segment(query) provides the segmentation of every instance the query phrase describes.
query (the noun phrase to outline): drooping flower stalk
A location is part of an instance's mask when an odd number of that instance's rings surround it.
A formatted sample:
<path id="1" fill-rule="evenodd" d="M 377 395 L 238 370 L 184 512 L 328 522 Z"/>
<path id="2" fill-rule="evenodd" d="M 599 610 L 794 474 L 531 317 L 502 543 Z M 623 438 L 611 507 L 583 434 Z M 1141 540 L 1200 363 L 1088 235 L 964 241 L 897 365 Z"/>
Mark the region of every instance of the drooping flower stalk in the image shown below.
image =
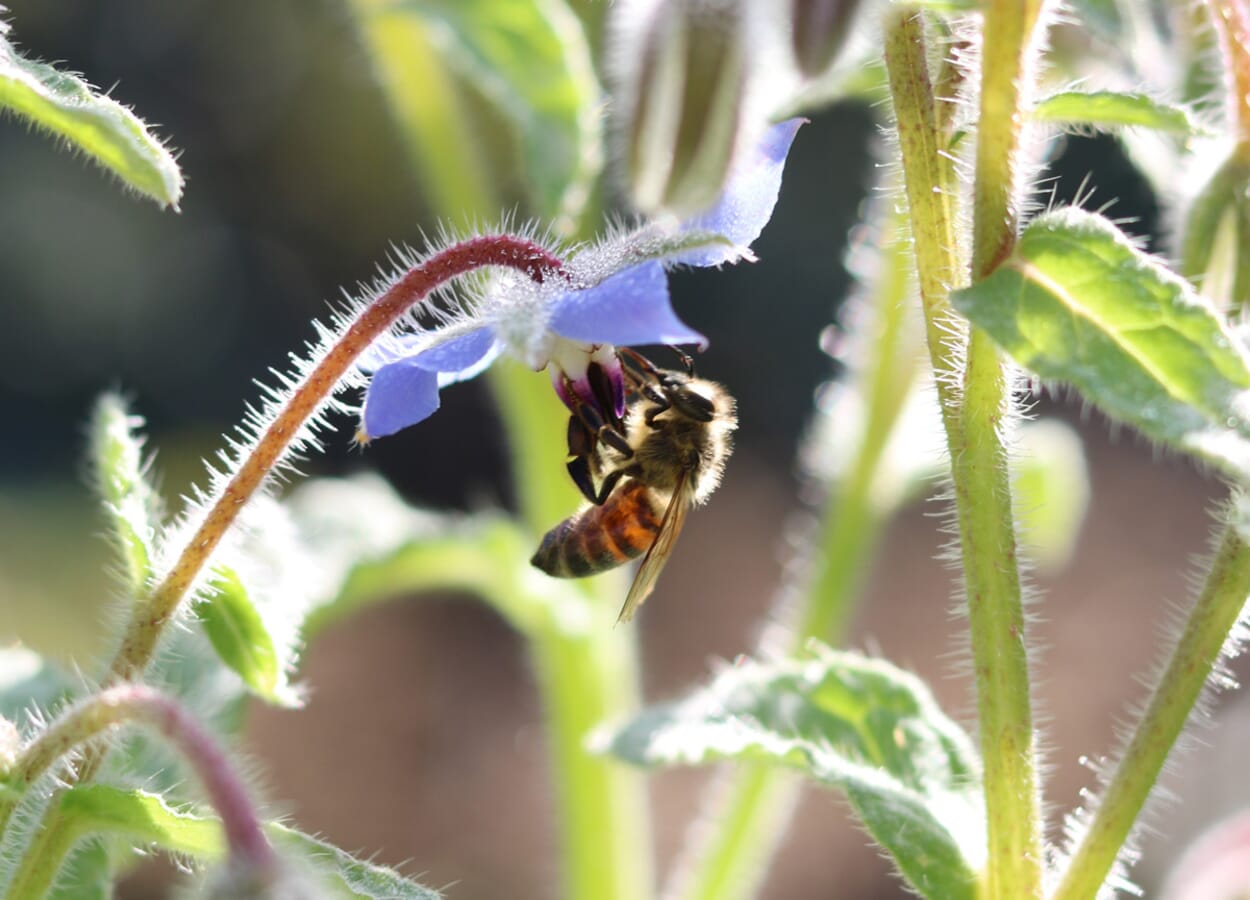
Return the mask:
<path id="1" fill-rule="evenodd" d="M 19 755 L 4 779 L 13 789 L 24 790 L 82 746 L 121 726 L 144 725 L 163 736 L 196 773 L 209 801 L 220 818 L 232 869 L 259 880 L 275 876 L 279 862 L 265 834 L 243 783 L 215 738 L 189 713 L 172 698 L 147 685 L 126 683 L 106 689 L 72 706 L 38 735 Z M 57 874 L 64 856 L 59 852 L 28 852 L 10 887 L 10 896 L 42 896 Z M 44 842 L 40 846 L 50 851 L 55 844 Z M 0 833 L 6 822 L 0 821 Z"/>
<path id="2" fill-rule="evenodd" d="M 165 576 L 136 608 L 109 673 L 109 682 L 125 681 L 141 673 L 151 660 L 161 633 L 201 572 L 212 553 L 244 507 L 278 465 L 305 424 L 326 403 L 362 353 L 430 292 L 457 276 L 489 265 L 518 269 L 537 282 L 562 268 L 561 261 L 532 240 L 505 235 L 476 237 L 450 246 L 412 269 L 369 305 L 295 388 L 277 416 L 267 426 Z"/>

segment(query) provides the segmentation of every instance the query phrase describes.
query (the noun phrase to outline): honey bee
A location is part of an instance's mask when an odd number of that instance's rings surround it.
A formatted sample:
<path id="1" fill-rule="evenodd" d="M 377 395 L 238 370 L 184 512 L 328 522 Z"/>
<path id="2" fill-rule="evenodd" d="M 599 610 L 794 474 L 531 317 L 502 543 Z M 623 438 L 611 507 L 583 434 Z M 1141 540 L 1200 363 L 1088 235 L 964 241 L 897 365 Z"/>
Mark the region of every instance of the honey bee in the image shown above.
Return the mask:
<path id="1" fill-rule="evenodd" d="M 688 372 L 662 370 L 631 350 L 620 353 L 638 368 L 624 368 L 635 395 L 620 423 L 606 422 L 588 404 L 569 419 L 569 473 L 590 504 L 548 531 L 530 562 L 539 569 L 555 577 L 584 577 L 614 568 L 645 553 L 617 621 L 628 622 L 652 590 L 682 528 L 690 507 L 702 504 L 717 486 L 731 449 L 730 435 L 737 425 L 734 398 L 719 384 L 694 376 L 691 360 L 683 354 Z"/>

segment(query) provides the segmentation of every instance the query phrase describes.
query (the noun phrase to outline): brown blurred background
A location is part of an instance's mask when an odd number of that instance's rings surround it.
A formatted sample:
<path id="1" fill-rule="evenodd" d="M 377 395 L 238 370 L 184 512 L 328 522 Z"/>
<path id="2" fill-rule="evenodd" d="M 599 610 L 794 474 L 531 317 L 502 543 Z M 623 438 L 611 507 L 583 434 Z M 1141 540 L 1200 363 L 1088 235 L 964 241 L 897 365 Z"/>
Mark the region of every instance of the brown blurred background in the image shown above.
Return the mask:
<path id="1" fill-rule="evenodd" d="M 339 290 L 371 276 L 392 242 L 417 242 L 432 226 L 345 12 L 335 3 L 277 0 L 267 3 L 142 0 L 9 2 L 16 39 L 31 56 L 63 61 L 135 109 L 178 149 L 188 184 L 181 213 L 163 212 L 122 192 L 91 167 L 11 121 L 0 123 L 0 394 L 8 421 L 0 448 L 0 641 L 19 634 L 34 646 L 89 667 L 99 658 L 105 548 L 80 471 L 82 424 L 97 392 L 120 385 L 145 417 L 172 502 L 257 392 L 251 383 L 310 335 L 308 323 Z M 522 646 L 495 615 L 467 597 L 395 599 L 347 622 L 308 647 L 303 675 L 313 694 L 302 712 L 255 708 L 246 739 L 271 802 L 308 830 L 417 874 L 455 900 L 553 898 L 558 884 L 539 713 Z M 670 568 L 641 620 L 646 696 L 663 700 L 705 677 L 710 661 L 750 651 L 779 576 L 784 536 L 799 508 L 792 459 L 817 386 L 837 373 L 816 342 L 848 288 L 840 258 L 872 174 L 873 119 L 866 109 L 848 104 L 818 115 L 796 145 L 776 219 L 757 248 L 761 263 L 731 271 L 684 273 L 673 279 L 677 308 L 713 340 L 701 371 L 730 385 L 742 404 L 739 449 L 710 513 L 693 516 Z M 1050 773 L 1047 796 L 1052 832 L 1093 778 L 1079 760 L 1109 752 L 1128 704 L 1144 696 L 1134 675 L 1151 669 L 1172 607 L 1186 599 L 1190 556 L 1204 551 L 1217 483 L 1069 402 L 1051 398 L 1038 408 L 1081 427 L 1091 470 L 1091 503 L 1075 559 L 1065 571 L 1041 578 L 1034 631 Z M 938 503 L 909 507 L 888 530 L 852 641 L 929 678 L 946 709 L 970 724 L 970 696 L 956 649 L 962 623 L 950 615 L 951 575 L 939 562 Z M 305 469 L 314 475 L 380 469 L 414 502 L 441 508 L 512 502 L 486 391 L 471 383 L 453 390 L 435 420 L 360 453 L 350 451 L 348 421 Z M 903 894 L 832 792 L 811 790 L 762 893 L 767 900 L 898 897 Z M 1239 753 L 1250 726 L 1250 701 L 1231 693 L 1214 704 L 1222 728 L 1200 734 L 1206 746 L 1181 758 L 1169 783 L 1182 800 L 1157 816 L 1136 877 L 1150 888 L 1201 825 L 1250 801 Z M 1136 216 L 1141 234 L 1156 227 L 1154 202 L 1109 140 L 1072 140 L 1054 169 L 1063 198 L 1091 171 L 1116 216 Z M 665 773 L 653 779 L 661 862 L 670 860 L 696 810 L 703 773 Z M 129 881 L 124 897 L 164 896 L 159 865 Z"/>

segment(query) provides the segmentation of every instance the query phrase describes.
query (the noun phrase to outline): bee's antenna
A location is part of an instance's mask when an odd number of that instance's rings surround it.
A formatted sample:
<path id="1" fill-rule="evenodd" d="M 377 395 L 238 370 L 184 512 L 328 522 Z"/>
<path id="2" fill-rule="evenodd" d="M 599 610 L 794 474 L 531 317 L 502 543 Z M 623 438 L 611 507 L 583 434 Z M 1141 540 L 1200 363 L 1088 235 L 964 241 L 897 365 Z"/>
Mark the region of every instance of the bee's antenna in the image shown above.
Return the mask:
<path id="1" fill-rule="evenodd" d="M 670 347 L 674 352 L 687 370 L 687 374 L 691 377 L 695 377 L 695 367 L 693 357 L 682 350 L 678 347 Z"/>

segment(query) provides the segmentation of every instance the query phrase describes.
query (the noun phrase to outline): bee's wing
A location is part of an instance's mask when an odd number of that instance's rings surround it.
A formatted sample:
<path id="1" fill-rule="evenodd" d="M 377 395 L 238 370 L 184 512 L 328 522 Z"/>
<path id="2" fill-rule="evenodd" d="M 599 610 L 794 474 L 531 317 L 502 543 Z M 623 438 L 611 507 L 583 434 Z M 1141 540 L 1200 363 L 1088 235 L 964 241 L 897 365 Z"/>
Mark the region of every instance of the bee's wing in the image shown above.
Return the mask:
<path id="1" fill-rule="evenodd" d="M 632 584 L 618 619 L 618 624 L 630 621 L 637 609 L 649 596 L 660 572 L 667 561 L 677 537 L 682 528 L 691 505 L 691 499 L 687 486 L 688 476 L 683 473 L 673 491 L 654 541 L 644 557 Z"/>

